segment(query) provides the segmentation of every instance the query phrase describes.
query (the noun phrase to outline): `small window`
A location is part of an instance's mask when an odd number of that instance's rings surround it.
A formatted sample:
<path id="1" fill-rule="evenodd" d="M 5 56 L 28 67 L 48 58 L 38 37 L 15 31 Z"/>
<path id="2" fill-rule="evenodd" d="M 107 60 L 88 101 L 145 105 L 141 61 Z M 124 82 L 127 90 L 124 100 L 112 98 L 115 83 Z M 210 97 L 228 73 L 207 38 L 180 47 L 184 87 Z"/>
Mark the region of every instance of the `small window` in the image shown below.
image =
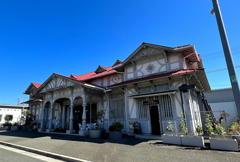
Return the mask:
<path id="1" fill-rule="evenodd" d="M 2 120 L 2 115 L 0 115 L 0 123 Z"/>

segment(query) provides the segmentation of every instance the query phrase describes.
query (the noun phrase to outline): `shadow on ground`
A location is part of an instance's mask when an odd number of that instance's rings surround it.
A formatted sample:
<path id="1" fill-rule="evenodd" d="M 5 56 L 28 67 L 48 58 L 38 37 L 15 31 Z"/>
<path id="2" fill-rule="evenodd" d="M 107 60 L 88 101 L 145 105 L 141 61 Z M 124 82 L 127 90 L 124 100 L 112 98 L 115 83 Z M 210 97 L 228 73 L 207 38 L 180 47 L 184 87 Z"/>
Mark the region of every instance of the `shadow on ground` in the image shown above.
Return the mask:
<path id="1" fill-rule="evenodd" d="M 143 142 L 146 142 L 150 140 L 144 139 L 138 139 L 133 136 L 123 135 L 123 139 L 122 140 L 114 141 L 108 139 L 108 133 L 105 133 L 104 137 L 100 139 L 92 139 L 87 137 L 83 137 L 74 135 L 58 134 L 44 133 L 40 133 L 36 131 L 30 131 L 32 132 L 26 131 L 0 131 L 0 141 L 5 141 L 1 139 L 1 136 L 21 137 L 24 138 L 38 138 L 49 137 L 52 139 L 62 140 L 66 140 L 80 142 L 90 142 L 99 144 L 108 143 L 114 143 L 118 144 L 129 145 L 133 146 Z"/>
<path id="2" fill-rule="evenodd" d="M 149 145 L 154 146 L 174 146 L 179 148 L 177 149 L 184 150 L 212 150 L 210 149 L 210 145 L 209 141 L 206 141 L 205 139 L 205 146 L 204 148 L 200 147 L 192 146 L 176 145 L 172 144 L 166 144 L 160 141 L 158 142 L 153 143 L 149 143 Z"/>

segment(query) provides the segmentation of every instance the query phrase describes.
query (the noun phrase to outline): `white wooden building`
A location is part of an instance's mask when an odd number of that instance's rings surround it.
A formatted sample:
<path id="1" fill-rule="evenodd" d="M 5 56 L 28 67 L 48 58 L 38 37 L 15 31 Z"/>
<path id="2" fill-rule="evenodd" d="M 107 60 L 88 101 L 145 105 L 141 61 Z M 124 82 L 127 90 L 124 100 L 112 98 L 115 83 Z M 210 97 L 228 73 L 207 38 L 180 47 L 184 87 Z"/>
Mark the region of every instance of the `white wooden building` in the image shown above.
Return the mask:
<path id="1" fill-rule="evenodd" d="M 54 73 L 42 84 L 31 83 L 24 93 L 31 96 L 28 102 L 32 112 L 36 115 L 36 119 L 41 125 L 39 131 L 54 131 L 55 128 L 66 130 L 66 133 L 74 133 L 78 132 L 78 123 L 83 124 L 83 130 L 78 133 L 81 135 L 87 135 L 86 125 L 91 122 L 92 117 L 96 115 L 97 112 L 100 108 L 106 110 L 104 121 L 104 127 L 108 132 L 108 128 L 114 120 L 108 111 L 115 110 L 117 118 L 124 126 L 123 132 L 130 135 L 134 133 L 131 124 L 134 120 L 140 122 L 143 134 L 151 134 L 160 135 L 166 132 L 167 121 L 172 120 L 178 132 L 181 112 L 185 114 L 188 128 L 191 134 L 195 134 L 197 125 L 201 124 L 200 109 L 199 104 L 202 102 L 199 96 L 203 93 L 211 91 L 202 63 L 201 56 L 197 54 L 194 45 L 187 45 L 174 48 L 146 43 L 142 43 L 138 48 L 123 61 L 118 60 L 110 67 L 97 66 L 96 71 L 81 75 L 74 75 L 72 74 L 68 77 Z"/>
<path id="2" fill-rule="evenodd" d="M 18 122 L 16 123 L 20 123 L 20 119 L 22 115 L 22 112 L 27 110 L 28 108 L 28 106 L 18 105 L 14 105 L 0 104 L 0 126 L 1 126 L 6 122 L 5 119 L 6 115 L 10 115 L 12 116 L 12 120 L 8 121 L 13 124 L 13 123 Z"/>

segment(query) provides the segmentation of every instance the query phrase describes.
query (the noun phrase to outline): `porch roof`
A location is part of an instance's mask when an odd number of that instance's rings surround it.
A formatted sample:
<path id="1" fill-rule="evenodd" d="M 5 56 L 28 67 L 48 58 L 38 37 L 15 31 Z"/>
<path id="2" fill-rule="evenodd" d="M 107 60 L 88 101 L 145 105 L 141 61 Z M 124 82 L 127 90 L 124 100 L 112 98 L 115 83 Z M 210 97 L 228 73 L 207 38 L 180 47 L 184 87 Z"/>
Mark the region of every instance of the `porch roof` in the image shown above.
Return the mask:
<path id="1" fill-rule="evenodd" d="M 148 80 L 151 80 L 160 78 L 172 76 L 181 74 L 190 73 L 196 71 L 205 70 L 203 69 L 187 69 L 183 70 L 180 70 L 172 72 L 159 74 L 146 77 L 135 79 L 126 81 L 116 84 L 106 87 L 109 88 L 115 87 L 119 86 L 123 86 L 124 85 L 136 83 Z"/>
<path id="2" fill-rule="evenodd" d="M 25 104 L 33 102 L 41 102 L 43 100 L 41 99 L 32 99 L 34 100 L 29 100 L 21 103 L 21 104 Z"/>

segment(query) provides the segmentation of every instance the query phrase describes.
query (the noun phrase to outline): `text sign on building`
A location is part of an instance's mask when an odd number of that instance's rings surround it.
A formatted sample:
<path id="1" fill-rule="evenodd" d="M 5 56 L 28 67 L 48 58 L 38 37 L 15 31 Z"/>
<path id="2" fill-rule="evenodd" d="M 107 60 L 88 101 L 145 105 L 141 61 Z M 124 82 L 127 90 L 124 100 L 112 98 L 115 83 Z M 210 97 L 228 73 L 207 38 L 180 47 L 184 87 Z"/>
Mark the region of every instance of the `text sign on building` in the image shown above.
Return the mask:
<path id="1" fill-rule="evenodd" d="M 152 105 L 159 104 L 159 100 L 153 100 L 149 101 L 143 101 L 143 105 Z"/>

